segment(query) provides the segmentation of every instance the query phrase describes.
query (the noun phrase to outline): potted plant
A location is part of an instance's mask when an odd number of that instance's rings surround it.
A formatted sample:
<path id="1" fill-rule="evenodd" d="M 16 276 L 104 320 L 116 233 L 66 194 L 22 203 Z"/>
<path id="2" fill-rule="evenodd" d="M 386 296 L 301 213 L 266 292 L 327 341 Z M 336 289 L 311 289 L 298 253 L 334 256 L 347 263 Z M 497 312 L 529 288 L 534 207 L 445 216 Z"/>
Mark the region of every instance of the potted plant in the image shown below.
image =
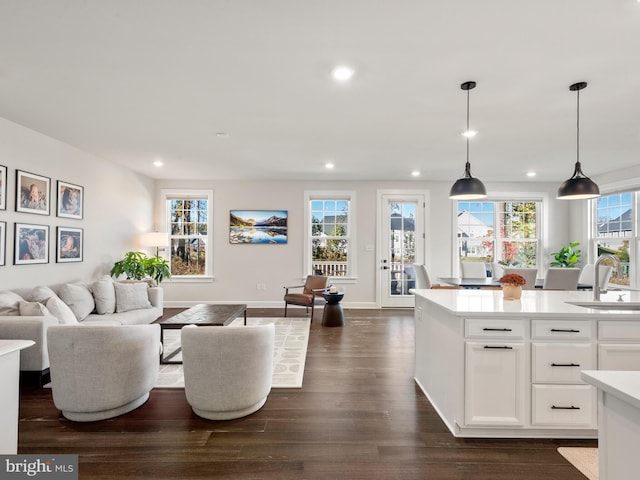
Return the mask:
<path id="1" fill-rule="evenodd" d="M 169 264 L 167 260 L 157 255 L 149 258 L 145 253 L 129 251 L 125 254 L 124 258 L 114 263 L 114 265 L 111 270 L 111 276 L 116 278 L 123 274 L 128 279 L 142 280 L 146 278 L 151 278 L 157 285 L 162 282 L 165 278 L 170 278 L 171 274 Z"/>
<path id="2" fill-rule="evenodd" d="M 503 296 L 505 300 L 520 300 L 522 293 L 522 286 L 526 284 L 526 279 L 522 276 L 518 274 L 513 273 L 502 276 L 498 281 L 502 286 L 503 292 Z"/>
<path id="3" fill-rule="evenodd" d="M 581 255 L 581 251 L 575 247 L 579 246 L 579 242 L 572 242 L 567 246 L 563 247 L 557 252 L 551 254 L 555 260 L 550 263 L 550 266 L 555 267 L 570 268 L 574 268 L 579 261 Z"/>

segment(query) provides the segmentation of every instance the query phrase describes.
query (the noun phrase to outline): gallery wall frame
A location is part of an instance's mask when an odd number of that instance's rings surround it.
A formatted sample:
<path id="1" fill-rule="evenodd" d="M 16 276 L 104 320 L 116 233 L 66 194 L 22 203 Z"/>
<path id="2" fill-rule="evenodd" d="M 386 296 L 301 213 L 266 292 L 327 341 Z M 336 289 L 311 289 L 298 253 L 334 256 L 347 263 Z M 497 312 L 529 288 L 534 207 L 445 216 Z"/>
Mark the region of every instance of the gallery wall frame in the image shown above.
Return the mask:
<path id="1" fill-rule="evenodd" d="M 6 210 L 7 186 L 7 167 L 0 164 L 0 210 Z"/>
<path id="2" fill-rule="evenodd" d="M 60 217 L 75 219 L 83 219 L 84 187 L 60 180 L 57 180 L 57 216 Z"/>
<path id="3" fill-rule="evenodd" d="M 50 178 L 17 169 L 16 174 L 16 212 L 29 213 L 41 215 L 50 215 Z"/>
<path id="4" fill-rule="evenodd" d="M 288 237 L 288 210 L 230 210 L 230 225 L 229 242 L 232 244 L 286 244 Z"/>
<path id="5" fill-rule="evenodd" d="M 0 221 L 0 266 L 6 265 L 6 222 Z"/>
<path id="6" fill-rule="evenodd" d="M 83 261 L 83 228 L 64 227 L 60 226 L 57 229 L 56 256 L 56 262 L 60 263 L 79 262 Z"/>
<path id="7" fill-rule="evenodd" d="M 15 223 L 14 231 L 14 265 L 42 264 L 49 263 L 49 226 L 23 223 Z"/>

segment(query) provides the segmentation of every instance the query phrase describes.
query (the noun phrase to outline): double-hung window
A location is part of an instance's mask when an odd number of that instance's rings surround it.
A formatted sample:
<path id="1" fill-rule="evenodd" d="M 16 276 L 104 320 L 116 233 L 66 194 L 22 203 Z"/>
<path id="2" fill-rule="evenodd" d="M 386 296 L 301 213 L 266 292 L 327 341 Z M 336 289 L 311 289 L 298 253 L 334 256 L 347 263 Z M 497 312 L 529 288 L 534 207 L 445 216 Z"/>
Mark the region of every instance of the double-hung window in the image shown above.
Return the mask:
<path id="1" fill-rule="evenodd" d="M 353 252 L 354 238 L 353 226 L 354 222 L 353 213 L 355 209 L 355 194 L 351 192 L 305 192 L 307 209 L 305 214 L 307 229 L 305 252 L 305 263 L 307 272 L 335 277 L 355 277 Z"/>
<path id="2" fill-rule="evenodd" d="M 170 238 L 170 262 L 172 279 L 200 279 L 212 276 L 211 226 L 213 222 L 211 214 L 213 191 L 163 191 L 163 196 L 165 207 L 165 220 L 166 228 Z"/>
<path id="3" fill-rule="evenodd" d="M 460 261 L 475 261 L 489 263 L 495 262 L 504 266 L 537 267 L 540 254 L 541 225 L 540 216 L 542 201 L 533 200 L 461 201 L 457 201 L 457 246 Z M 491 265 L 487 265 L 488 271 Z"/>
<path id="4" fill-rule="evenodd" d="M 638 287 L 638 281 L 637 272 L 633 270 L 636 265 L 638 242 L 637 221 L 639 192 L 627 191 L 605 195 L 591 201 L 592 212 L 591 235 L 596 258 L 605 253 L 615 256 L 621 264 L 623 274 L 618 277 L 615 267 L 610 278 L 610 283 L 627 286 Z"/>

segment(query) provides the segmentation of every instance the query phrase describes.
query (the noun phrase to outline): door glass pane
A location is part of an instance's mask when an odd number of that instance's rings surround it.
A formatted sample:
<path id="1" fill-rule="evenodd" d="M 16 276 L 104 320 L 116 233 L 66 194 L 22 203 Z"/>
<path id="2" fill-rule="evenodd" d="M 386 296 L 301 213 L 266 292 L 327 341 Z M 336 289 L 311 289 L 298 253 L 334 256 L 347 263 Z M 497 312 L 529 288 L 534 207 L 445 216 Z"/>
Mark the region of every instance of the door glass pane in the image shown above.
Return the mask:
<path id="1" fill-rule="evenodd" d="M 389 276 L 390 295 L 409 295 L 409 289 L 415 288 L 415 273 L 412 264 L 416 261 L 415 250 L 415 229 L 417 204 L 414 200 L 407 202 L 390 202 L 389 207 L 390 215 L 389 219 L 390 235 L 389 268 L 388 272 Z"/>

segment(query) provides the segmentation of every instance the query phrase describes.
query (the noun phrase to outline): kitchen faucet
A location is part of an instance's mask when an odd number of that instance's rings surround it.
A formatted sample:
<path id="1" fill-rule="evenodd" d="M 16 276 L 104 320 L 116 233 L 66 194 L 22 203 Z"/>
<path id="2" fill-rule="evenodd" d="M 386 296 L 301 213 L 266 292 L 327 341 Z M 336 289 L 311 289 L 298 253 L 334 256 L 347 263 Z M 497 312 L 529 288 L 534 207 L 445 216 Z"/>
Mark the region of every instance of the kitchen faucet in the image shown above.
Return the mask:
<path id="1" fill-rule="evenodd" d="M 613 261 L 616 267 L 617 271 L 617 275 L 620 279 L 623 274 L 622 270 L 622 266 L 618 258 L 613 255 L 609 254 L 603 254 L 598 257 L 595 263 L 594 267 L 595 271 L 595 276 L 593 288 L 594 294 L 593 301 L 599 301 L 601 292 L 600 283 L 600 272 L 599 267 L 601 262 L 606 259 L 609 259 Z"/>

